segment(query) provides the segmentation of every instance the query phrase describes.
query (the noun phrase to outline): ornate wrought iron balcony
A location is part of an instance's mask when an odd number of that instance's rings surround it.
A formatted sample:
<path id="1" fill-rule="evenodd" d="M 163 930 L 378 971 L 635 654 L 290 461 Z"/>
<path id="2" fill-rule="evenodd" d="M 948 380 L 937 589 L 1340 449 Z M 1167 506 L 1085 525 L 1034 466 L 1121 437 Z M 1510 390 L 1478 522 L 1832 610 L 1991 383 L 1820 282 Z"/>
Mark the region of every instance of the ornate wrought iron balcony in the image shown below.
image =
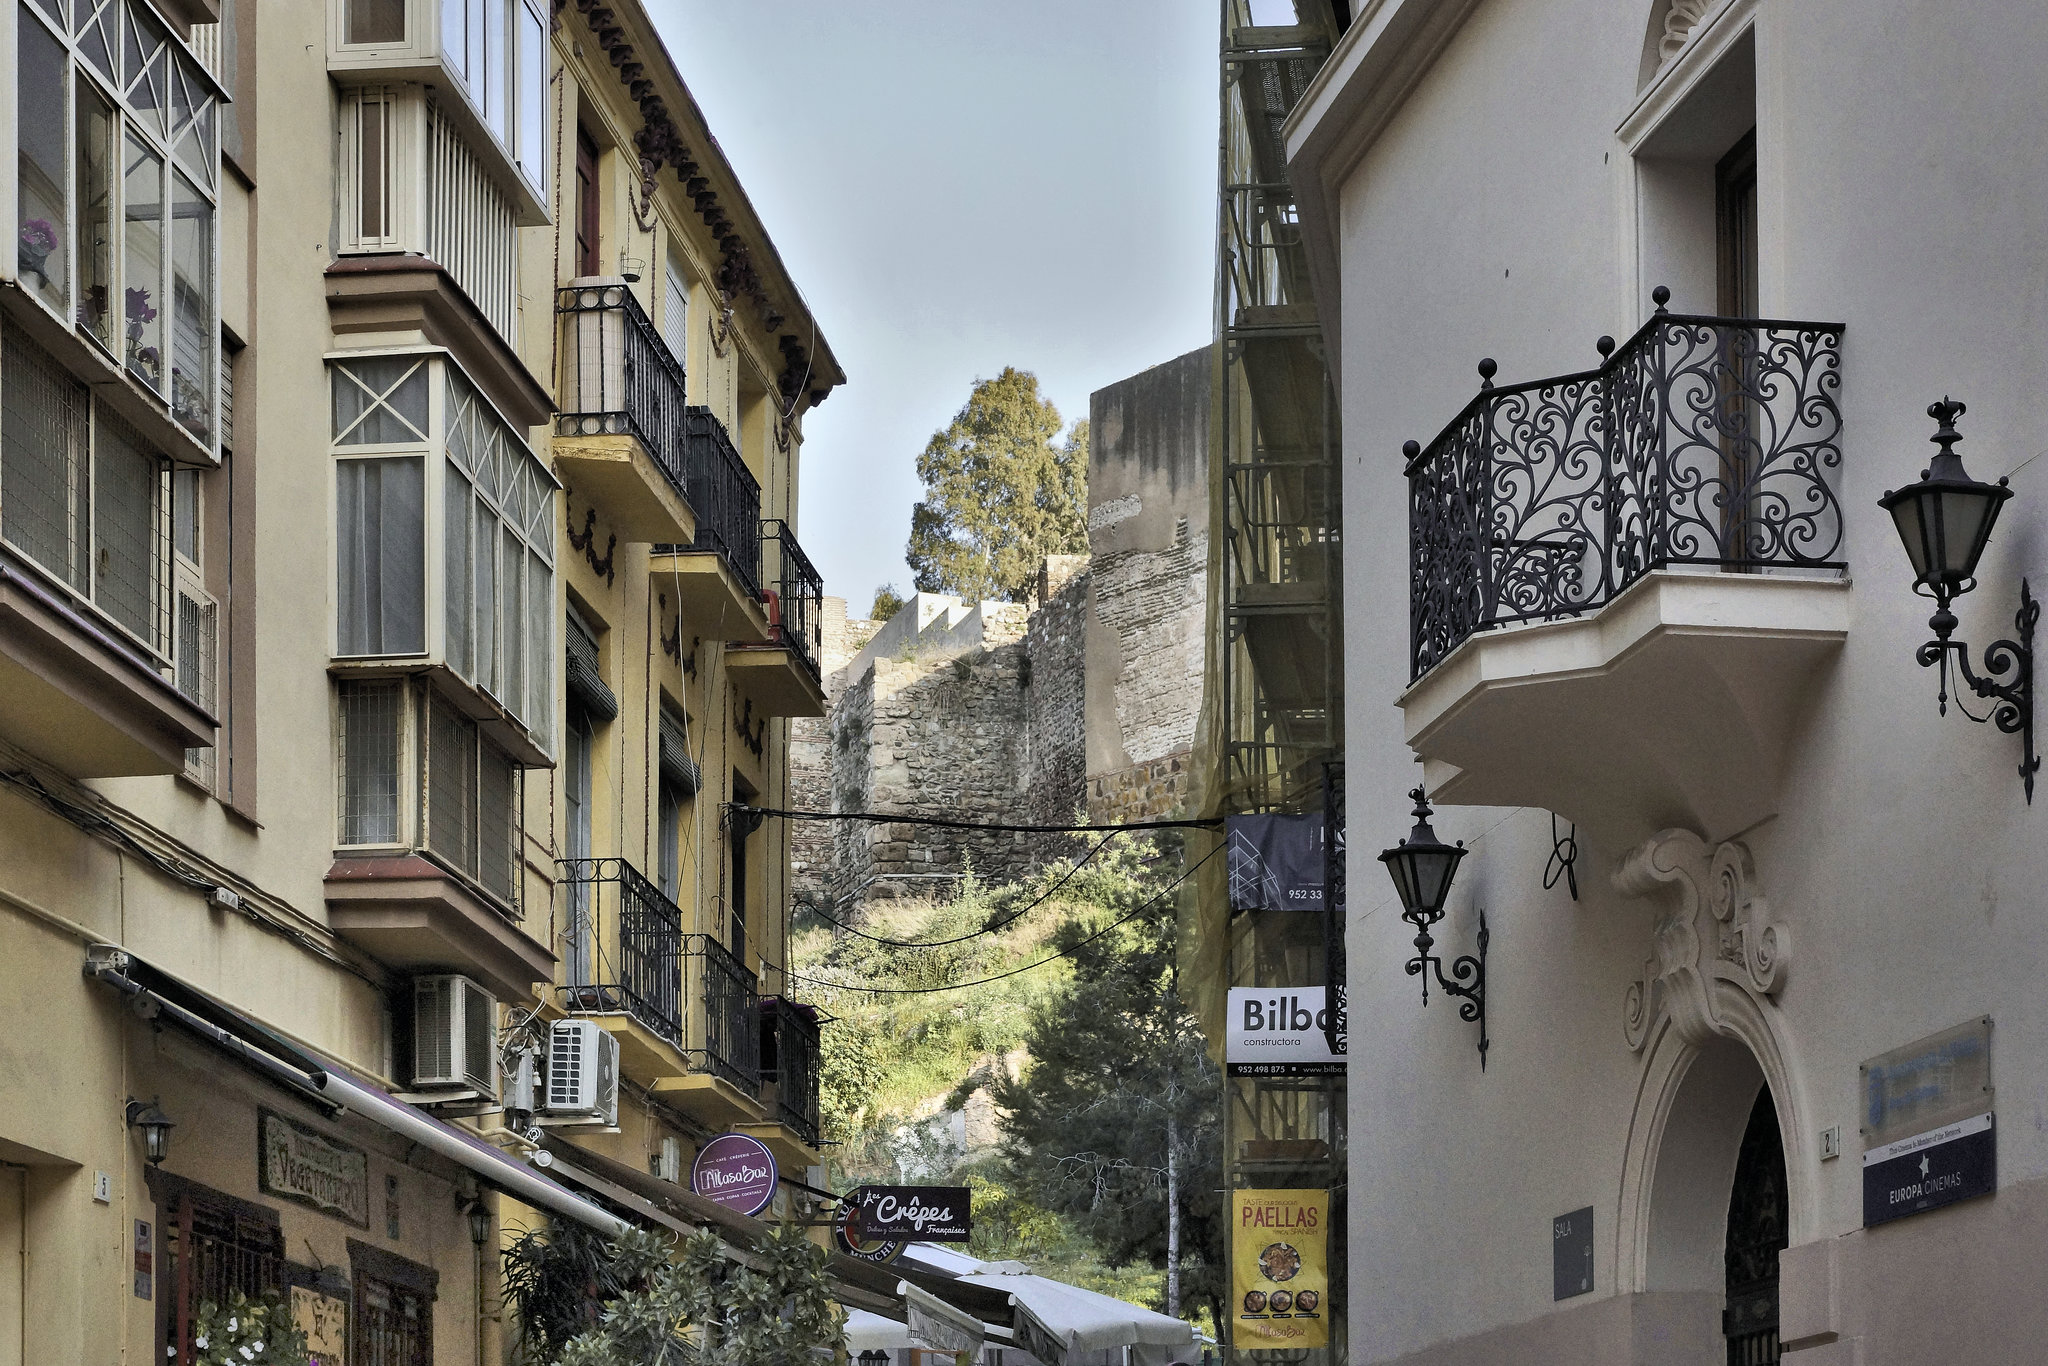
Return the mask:
<path id="1" fill-rule="evenodd" d="M 682 914 L 676 904 L 626 860 L 608 859 L 558 859 L 558 890 L 565 908 L 567 981 L 560 993 L 564 1009 L 581 1012 L 627 1012 L 653 1033 L 680 1048 L 685 1047 Z"/>
<path id="2" fill-rule="evenodd" d="M 703 1070 L 721 1076 L 751 1095 L 757 1093 L 761 1084 L 758 1025 L 759 1000 L 757 979 L 718 940 L 706 935 L 691 935 L 685 944 L 685 954 L 699 960 L 692 980 L 699 987 L 701 1004 L 701 1046 L 691 1049 L 692 1058 Z"/>
<path id="3" fill-rule="evenodd" d="M 1652 570 L 1684 566 L 1750 574 L 1842 570 L 1843 521 L 1832 474 L 1840 462 L 1840 325 L 1668 314 L 1660 286 L 1653 318 L 1617 349 L 1603 337 L 1601 366 L 1575 374 L 1494 388 L 1492 361 L 1481 362 L 1482 390 L 1425 449 L 1409 443 L 1411 559 L 1411 678 L 1420 679 L 1475 633 L 1508 624 L 1566 619 L 1600 608 Z"/>
<path id="4" fill-rule="evenodd" d="M 556 417 L 556 434 L 564 438 L 630 434 L 640 442 L 679 496 L 690 498 L 684 452 L 685 372 L 623 280 L 563 287 L 558 292 L 557 312 L 563 326 L 561 410 Z"/>
<path id="5" fill-rule="evenodd" d="M 823 591 L 822 577 L 806 556 L 786 521 L 769 518 L 761 523 L 764 565 L 775 601 L 771 626 L 778 638 L 776 642 L 786 647 L 802 661 L 814 678 L 821 676 Z"/>
<path id="6" fill-rule="evenodd" d="M 756 599 L 760 596 L 761 562 L 760 485 L 738 454 L 723 423 L 708 408 L 694 406 L 684 410 L 686 493 L 698 519 L 694 543 L 685 549 L 718 554 L 737 579 Z"/>
<path id="7" fill-rule="evenodd" d="M 761 1001 L 761 1073 L 764 1085 L 773 1084 L 776 1119 L 800 1138 L 805 1145 L 816 1148 L 820 1138 L 819 1075 L 821 1053 L 820 1030 L 814 1007 L 772 996 Z"/>

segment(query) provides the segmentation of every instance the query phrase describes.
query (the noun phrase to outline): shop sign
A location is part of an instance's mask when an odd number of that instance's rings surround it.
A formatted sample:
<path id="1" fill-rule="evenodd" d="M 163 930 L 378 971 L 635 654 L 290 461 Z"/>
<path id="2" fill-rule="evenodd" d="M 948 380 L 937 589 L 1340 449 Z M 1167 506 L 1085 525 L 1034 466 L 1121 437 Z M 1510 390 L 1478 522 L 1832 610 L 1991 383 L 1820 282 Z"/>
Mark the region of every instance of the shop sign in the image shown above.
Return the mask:
<path id="1" fill-rule="evenodd" d="M 1864 1223 L 1866 1228 L 1989 1193 L 1996 1189 L 1995 1117 L 1987 1112 L 1867 1151 L 1864 1156 L 1863 1175 Z"/>
<path id="2" fill-rule="evenodd" d="M 342 1218 L 360 1228 L 368 1229 L 370 1208 L 367 1153 L 305 1127 L 283 1115 L 267 1110 L 259 1111 L 259 1187 L 264 1193 L 287 1199 Z"/>
<path id="3" fill-rule="evenodd" d="M 1593 1208 L 1589 1206 L 1554 1218 L 1552 1222 L 1553 1272 L 1553 1299 L 1558 1301 L 1590 1292 L 1593 1288 Z"/>
<path id="4" fill-rule="evenodd" d="M 1256 1349 L 1305 1349 L 1326 1347 L 1329 1342 L 1327 1248 L 1329 1192 L 1322 1189 L 1272 1189 L 1229 1191 L 1233 1209 L 1232 1276 L 1233 1343 Z"/>
<path id="5" fill-rule="evenodd" d="M 966 1186 L 861 1186 L 846 1197 L 852 1209 L 851 1217 L 865 1235 L 878 1238 L 951 1243 L 970 1242 L 971 1216 L 971 1191 Z"/>
<path id="6" fill-rule="evenodd" d="M 291 1307 L 294 1326 L 306 1334 L 306 1349 L 311 1361 L 340 1363 L 347 1360 L 347 1327 L 348 1305 L 344 1299 L 329 1295 L 309 1286 L 294 1286 L 291 1290 Z"/>
<path id="7" fill-rule="evenodd" d="M 1231 911 L 1296 911 L 1321 912 L 1324 908 L 1326 868 L 1324 845 L 1326 822 L 1323 814 L 1304 815 L 1266 814 L 1241 815 L 1226 817 L 1229 899 Z"/>
<path id="8" fill-rule="evenodd" d="M 698 1194 L 745 1215 L 756 1215 L 770 1204 L 776 1191 L 778 1172 L 773 1155 L 761 1142 L 745 1134 L 727 1133 L 708 1141 L 699 1151 L 692 1170 L 692 1189 Z"/>
<path id="9" fill-rule="evenodd" d="M 1339 1027 L 1333 1041 L 1326 1012 L 1326 987 L 1229 988 L 1227 1001 L 1226 1062 L 1230 1076 L 1285 1076 L 1344 1075 L 1347 1037 Z M 1338 1006 L 1340 1027 L 1344 1007 Z"/>
<path id="10" fill-rule="evenodd" d="M 858 1260 L 873 1264 L 884 1264 L 894 1261 L 906 1245 L 904 1240 L 881 1238 L 868 1234 L 857 1217 L 858 1213 L 852 1197 L 842 1201 L 833 1225 L 834 1239 L 839 1250 Z"/>

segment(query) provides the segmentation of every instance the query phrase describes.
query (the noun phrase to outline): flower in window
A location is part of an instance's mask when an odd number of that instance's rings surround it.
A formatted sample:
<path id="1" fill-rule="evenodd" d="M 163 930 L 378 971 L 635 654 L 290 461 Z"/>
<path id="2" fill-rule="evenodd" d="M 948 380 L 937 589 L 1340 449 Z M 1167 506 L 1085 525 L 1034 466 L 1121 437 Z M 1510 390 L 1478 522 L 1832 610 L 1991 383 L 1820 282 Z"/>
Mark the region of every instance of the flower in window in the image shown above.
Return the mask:
<path id="1" fill-rule="evenodd" d="M 150 292 L 146 287 L 131 287 L 126 290 L 126 315 L 129 323 L 139 325 L 155 321 L 159 311 L 149 304 Z"/>

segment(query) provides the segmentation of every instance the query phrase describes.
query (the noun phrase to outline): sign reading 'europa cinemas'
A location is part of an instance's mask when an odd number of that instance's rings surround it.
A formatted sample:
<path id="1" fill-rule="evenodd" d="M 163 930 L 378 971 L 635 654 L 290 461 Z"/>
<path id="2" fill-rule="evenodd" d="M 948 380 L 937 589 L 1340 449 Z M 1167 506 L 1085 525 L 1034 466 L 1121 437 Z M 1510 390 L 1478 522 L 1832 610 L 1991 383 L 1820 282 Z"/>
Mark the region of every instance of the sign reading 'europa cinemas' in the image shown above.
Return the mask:
<path id="1" fill-rule="evenodd" d="M 1230 988 L 1225 1058 L 1230 1076 L 1285 1076 L 1342 1075 L 1345 1071 L 1346 1035 L 1339 1031 L 1333 1043 L 1326 1031 L 1326 989 L 1322 987 Z"/>
<path id="2" fill-rule="evenodd" d="M 692 1188 L 696 1193 L 737 1212 L 749 1215 L 757 1214 L 772 1202 L 779 1176 L 773 1154 L 759 1141 L 744 1134 L 726 1133 L 711 1140 L 700 1149 L 692 1169 Z"/>
<path id="3" fill-rule="evenodd" d="M 1996 1133 L 1990 1065 L 1990 1018 L 1980 1017 L 1865 1062 L 1861 1067 L 1864 1224 L 1872 1226 L 1990 1193 L 1996 1189 Z"/>

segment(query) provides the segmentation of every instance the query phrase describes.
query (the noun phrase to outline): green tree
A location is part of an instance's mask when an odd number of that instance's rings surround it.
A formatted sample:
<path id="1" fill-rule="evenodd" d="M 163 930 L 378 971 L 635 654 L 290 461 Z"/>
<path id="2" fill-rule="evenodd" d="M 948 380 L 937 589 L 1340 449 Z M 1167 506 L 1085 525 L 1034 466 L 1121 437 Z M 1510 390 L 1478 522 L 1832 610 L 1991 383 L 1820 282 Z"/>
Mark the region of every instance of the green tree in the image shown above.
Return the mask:
<path id="1" fill-rule="evenodd" d="M 1165 1271 L 1165 1311 L 1178 1315 L 1189 1300 L 1205 1302 L 1217 1323 L 1223 1322 L 1220 1126 L 1221 1079 L 1178 987 L 1172 897 L 1162 897 L 1119 931 L 1073 953 L 1073 975 L 1065 989 L 1035 1006 L 1027 1036 L 1030 1067 L 1018 1081 L 998 1080 L 994 1088 L 1012 1181 L 1038 1205 L 1074 1218 L 1114 1265 L 1143 1259 Z M 1073 920 L 1056 937 L 1071 945 L 1094 926 Z"/>
<path id="2" fill-rule="evenodd" d="M 892 583 L 880 585 L 876 590 L 873 601 L 868 613 L 868 619 L 880 622 L 889 621 L 905 604 L 905 599 Z"/>
<path id="3" fill-rule="evenodd" d="M 916 463 L 925 496 L 914 506 L 907 556 L 917 590 L 956 594 L 969 601 L 1000 597 L 1019 602 L 1029 597 L 1042 559 L 1051 554 L 1086 553 L 1087 422 L 1079 421 L 1061 438 L 1063 420 L 1055 404 L 1041 397 L 1035 375 L 1008 366 L 995 378 L 975 382 L 969 399 L 946 430 L 934 434 Z"/>

